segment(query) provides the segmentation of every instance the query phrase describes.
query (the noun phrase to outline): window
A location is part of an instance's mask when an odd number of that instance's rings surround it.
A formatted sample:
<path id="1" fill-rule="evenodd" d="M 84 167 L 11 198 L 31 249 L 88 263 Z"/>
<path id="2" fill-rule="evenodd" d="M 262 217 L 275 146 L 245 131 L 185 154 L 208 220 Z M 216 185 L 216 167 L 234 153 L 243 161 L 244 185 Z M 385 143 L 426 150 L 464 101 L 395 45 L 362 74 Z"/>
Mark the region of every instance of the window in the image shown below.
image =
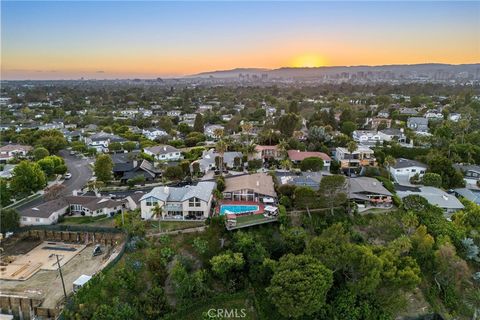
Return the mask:
<path id="1" fill-rule="evenodd" d="M 199 207 L 201 206 L 201 202 L 199 198 L 194 197 L 190 199 L 189 200 L 189 206 L 192 207 Z"/>
<path id="2" fill-rule="evenodd" d="M 28 218 L 24 217 L 22 217 L 22 221 L 28 221 Z"/>
<path id="3" fill-rule="evenodd" d="M 40 218 L 36 218 L 35 220 L 36 222 L 40 222 Z"/>
<path id="4" fill-rule="evenodd" d="M 151 199 L 147 199 L 146 202 L 146 206 L 155 206 L 157 203 L 158 202 L 153 199 L 155 198 L 149 198 Z"/>
<path id="5" fill-rule="evenodd" d="M 416 172 L 416 169 L 412 169 L 411 172 Z"/>

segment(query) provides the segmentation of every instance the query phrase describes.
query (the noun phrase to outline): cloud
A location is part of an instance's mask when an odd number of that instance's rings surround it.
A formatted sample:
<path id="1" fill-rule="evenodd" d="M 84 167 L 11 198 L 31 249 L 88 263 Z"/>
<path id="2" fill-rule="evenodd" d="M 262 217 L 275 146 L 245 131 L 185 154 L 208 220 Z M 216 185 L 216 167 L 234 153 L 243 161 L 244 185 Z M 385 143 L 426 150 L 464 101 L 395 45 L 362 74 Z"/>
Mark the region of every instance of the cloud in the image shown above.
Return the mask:
<path id="1" fill-rule="evenodd" d="M 97 73 L 105 73 L 105 71 L 101 70 L 97 71 L 95 72 Z"/>

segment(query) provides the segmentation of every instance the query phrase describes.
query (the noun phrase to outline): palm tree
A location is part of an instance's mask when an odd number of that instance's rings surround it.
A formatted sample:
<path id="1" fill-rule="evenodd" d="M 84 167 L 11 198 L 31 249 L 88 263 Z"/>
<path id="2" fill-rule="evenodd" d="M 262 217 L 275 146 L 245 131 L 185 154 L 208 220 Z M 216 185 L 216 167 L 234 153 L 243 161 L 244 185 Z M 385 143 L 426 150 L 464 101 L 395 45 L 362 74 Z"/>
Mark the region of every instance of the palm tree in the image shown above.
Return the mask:
<path id="1" fill-rule="evenodd" d="M 158 220 L 159 234 L 161 231 L 161 224 L 160 222 L 163 215 L 164 210 L 163 206 L 159 206 L 157 202 L 152 210 L 152 211 L 155 217 L 159 219 Z"/>
<path id="2" fill-rule="evenodd" d="M 291 161 L 289 159 L 285 159 L 280 162 L 281 167 L 285 170 L 289 170 L 291 169 L 293 165 Z"/>
<path id="3" fill-rule="evenodd" d="M 215 130 L 214 128 L 214 136 L 218 139 L 222 139 L 224 135 L 224 130 L 220 128 L 216 128 Z"/>
<path id="4" fill-rule="evenodd" d="M 256 147 L 254 143 L 250 143 L 244 146 L 244 153 L 247 158 L 247 160 L 250 160 L 250 156 L 255 153 L 255 147 Z"/>
<path id="5" fill-rule="evenodd" d="M 217 143 L 215 148 L 218 153 L 219 153 L 220 157 L 220 167 L 221 175 L 223 175 L 223 171 L 224 153 L 227 151 L 228 147 L 227 143 L 222 139 L 220 139 Z"/>
<path id="6" fill-rule="evenodd" d="M 348 182 L 347 186 L 348 190 L 348 195 L 350 195 L 350 190 L 351 184 L 350 186 L 351 172 L 351 160 L 353 157 L 353 153 L 358 147 L 357 143 L 354 141 L 350 141 L 347 145 L 347 149 L 350 154 L 349 158 L 348 167 Z M 351 213 L 350 208 L 350 201 L 348 198 L 347 202 L 348 206 L 348 210 L 349 214 Z"/>
<path id="7" fill-rule="evenodd" d="M 285 140 L 281 140 L 277 145 L 277 149 L 282 158 L 283 159 L 287 157 L 289 145 Z"/>
<path id="8" fill-rule="evenodd" d="M 388 172 L 389 180 L 391 180 L 391 177 L 390 168 L 396 164 L 396 160 L 393 156 L 389 155 L 384 159 L 384 165 L 386 165 Z"/>
<path id="9" fill-rule="evenodd" d="M 246 134 L 247 138 L 247 145 L 250 144 L 249 138 L 250 136 L 251 130 L 252 132 L 253 127 L 251 123 L 243 123 L 241 127 L 243 132 Z"/>
<path id="10" fill-rule="evenodd" d="M 353 157 L 353 152 L 357 150 L 358 146 L 356 142 L 354 141 L 350 141 L 347 145 L 347 149 L 350 154 L 349 159 L 349 163 L 348 161 L 349 166 L 348 170 L 349 176 L 350 177 L 351 173 L 350 175 L 351 164 L 351 160 Z"/>

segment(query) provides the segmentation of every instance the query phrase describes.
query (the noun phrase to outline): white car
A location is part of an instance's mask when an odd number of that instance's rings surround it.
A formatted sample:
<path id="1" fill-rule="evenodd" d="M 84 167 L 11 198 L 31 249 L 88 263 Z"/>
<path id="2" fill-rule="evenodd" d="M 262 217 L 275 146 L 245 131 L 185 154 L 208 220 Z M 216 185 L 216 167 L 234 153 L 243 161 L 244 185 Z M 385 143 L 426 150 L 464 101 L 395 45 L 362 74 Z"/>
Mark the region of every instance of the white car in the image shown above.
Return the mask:
<path id="1" fill-rule="evenodd" d="M 66 173 L 64 177 L 65 180 L 69 180 L 72 176 L 72 174 L 70 173 Z"/>

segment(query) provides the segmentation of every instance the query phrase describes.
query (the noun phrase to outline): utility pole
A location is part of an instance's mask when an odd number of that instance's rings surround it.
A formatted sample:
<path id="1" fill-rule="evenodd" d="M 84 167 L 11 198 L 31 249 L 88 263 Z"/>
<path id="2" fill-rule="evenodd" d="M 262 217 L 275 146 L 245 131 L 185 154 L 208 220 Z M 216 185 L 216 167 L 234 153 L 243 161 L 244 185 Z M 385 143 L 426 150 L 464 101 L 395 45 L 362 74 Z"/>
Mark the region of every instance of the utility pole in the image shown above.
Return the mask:
<path id="1" fill-rule="evenodd" d="M 55 254 L 57 260 L 58 268 L 62 283 L 63 291 L 64 292 L 65 302 L 67 301 L 67 295 L 64 282 L 63 276 L 60 265 L 59 259 L 57 254 Z"/>

